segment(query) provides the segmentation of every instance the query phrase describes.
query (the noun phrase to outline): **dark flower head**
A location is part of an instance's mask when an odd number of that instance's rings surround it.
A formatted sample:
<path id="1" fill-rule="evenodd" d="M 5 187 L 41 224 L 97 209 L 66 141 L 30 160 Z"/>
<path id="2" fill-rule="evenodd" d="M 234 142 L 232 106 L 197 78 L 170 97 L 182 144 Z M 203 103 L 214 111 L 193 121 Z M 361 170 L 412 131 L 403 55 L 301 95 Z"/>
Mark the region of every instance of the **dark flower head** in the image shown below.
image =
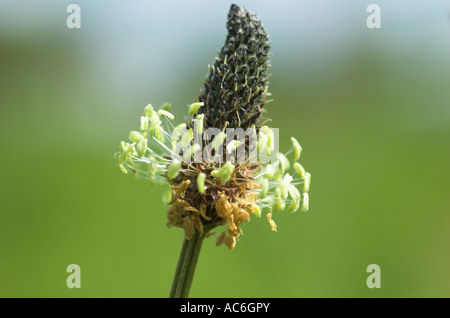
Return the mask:
<path id="1" fill-rule="evenodd" d="M 227 25 L 228 33 L 225 43 L 213 66 L 209 67 L 210 72 L 205 81 L 204 87 L 199 99 L 205 106 L 199 112 L 205 114 L 205 127 L 216 127 L 221 129 L 226 125 L 233 128 L 238 127 L 246 129 L 252 125 L 259 127 L 261 116 L 268 92 L 267 70 L 269 66 L 270 46 L 268 37 L 260 20 L 255 14 L 249 12 L 244 9 L 233 4 L 228 15 L 228 21 Z"/>

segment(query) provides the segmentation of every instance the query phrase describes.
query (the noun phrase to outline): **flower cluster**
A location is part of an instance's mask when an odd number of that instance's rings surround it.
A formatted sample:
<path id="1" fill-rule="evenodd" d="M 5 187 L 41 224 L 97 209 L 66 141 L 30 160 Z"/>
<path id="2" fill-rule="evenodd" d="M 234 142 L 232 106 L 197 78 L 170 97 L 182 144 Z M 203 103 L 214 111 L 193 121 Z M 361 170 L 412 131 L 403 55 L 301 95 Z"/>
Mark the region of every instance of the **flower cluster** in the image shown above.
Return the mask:
<path id="1" fill-rule="evenodd" d="M 260 217 L 264 212 L 273 231 L 278 228 L 272 217 L 274 212 L 284 210 L 292 213 L 298 210 L 307 212 L 309 203 L 309 188 L 311 176 L 298 161 L 302 148 L 295 138 L 291 138 L 292 146 L 286 153 L 279 152 L 276 130 L 263 124 L 268 120 L 263 117 L 264 107 L 267 102 L 268 88 L 270 46 L 267 35 L 259 18 L 255 15 L 236 5 L 231 5 L 227 25 L 228 33 L 225 43 L 207 77 L 197 103 L 189 105 L 186 121 L 175 126 L 173 122 L 176 117 L 170 112 L 171 104 L 164 104 L 158 110 L 147 104 L 140 119 L 140 130 L 130 132 L 129 142 L 121 141 L 121 151 L 116 154 L 117 163 L 123 173 L 129 173 L 153 183 L 161 182 L 169 185 L 169 191 L 165 197 L 165 202 L 170 205 L 167 214 L 167 225 L 184 228 L 186 239 L 191 239 L 196 232 L 207 235 L 211 229 L 223 225 L 226 229 L 217 236 L 217 245 L 224 244 L 233 249 L 242 232 L 241 224 L 250 221 L 251 215 Z M 236 136 L 229 129 L 241 130 Z M 288 173 L 290 168 L 295 173 Z"/>
<path id="2" fill-rule="evenodd" d="M 304 212 L 308 211 L 309 200 L 308 193 L 311 176 L 298 161 L 302 150 L 300 145 L 295 138 L 291 138 L 292 146 L 287 153 L 276 153 L 274 162 L 266 163 L 261 160 L 260 154 L 270 156 L 274 150 L 276 141 L 272 130 L 269 126 L 252 127 L 258 136 L 256 160 L 251 160 L 249 155 L 243 162 L 202 160 L 202 149 L 212 149 L 213 153 L 221 153 L 219 149 L 226 149 L 227 154 L 242 142 L 227 139 L 223 130 L 210 141 L 202 139 L 199 145 L 195 136 L 204 132 L 201 114 L 197 114 L 199 108 L 203 107 L 203 103 L 192 103 L 188 110 L 188 121 L 191 125 L 183 123 L 175 126 L 171 123 L 176 117 L 169 112 L 171 105 L 166 103 L 156 111 L 151 105 L 147 105 L 140 120 L 140 131 L 130 131 L 129 142 L 122 141 L 120 145 L 121 151 L 116 154 L 117 164 L 124 173 L 129 173 L 153 183 L 169 183 L 170 191 L 164 200 L 171 206 L 167 212 L 168 226 L 184 227 L 186 239 L 190 239 L 197 229 L 202 234 L 222 224 L 227 228 L 217 238 L 217 245 L 224 243 L 231 249 L 235 247 L 237 239 L 242 234 L 241 223 L 250 221 L 252 213 L 258 217 L 265 211 L 272 230 L 276 231 L 276 226 L 271 213 L 286 209 L 290 214 L 300 209 Z M 287 172 L 290 168 L 294 169 L 296 178 Z M 199 127 L 196 131 L 188 126 Z M 249 142 L 243 141 L 248 146 Z"/>

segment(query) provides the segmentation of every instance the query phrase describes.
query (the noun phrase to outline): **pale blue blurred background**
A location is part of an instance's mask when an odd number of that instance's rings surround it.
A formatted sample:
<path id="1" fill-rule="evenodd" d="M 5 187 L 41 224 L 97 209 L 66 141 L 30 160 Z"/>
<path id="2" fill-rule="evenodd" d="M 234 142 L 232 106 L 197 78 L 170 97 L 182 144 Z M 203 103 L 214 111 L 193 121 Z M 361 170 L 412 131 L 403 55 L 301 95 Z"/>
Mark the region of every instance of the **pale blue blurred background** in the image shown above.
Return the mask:
<path id="1" fill-rule="evenodd" d="M 260 15 L 271 40 L 273 56 L 270 82 L 274 101 L 266 106 L 274 127 L 280 127 L 281 149 L 289 149 L 289 136 L 294 136 L 303 144 L 302 163 L 312 173 L 311 210 L 306 214 L 274 215 L 279 231 L 274 234 L 264 219 L 254 219 L 243 228 L 244 233 L 234 252 L 214 245 L 214 238 L 205 241 L 191 293 L 192 297 L 450 297 L 450 98 L 449 93 L 450 5 L 448 1 L 377 1 L 381 8 L 381 29 L 366 28 L 368 1 L 243 1 L 235 2 Z M 196 100 L 208 67 L 225 41 L 226 20 L 231 1 L 24 1 L 0 0 L 0 297 L 167 297 L 183 235 L 181 230 L 165 228 L 165 207 L 160 199 L 165 187 L 152 188 L 147 184 L 122 175 L 112 159 L 120 140 L 127 138 L 128 131 L 137 128 L 143 107 L 171 102 L 180 121 L 188 104 Z M 82 289 L 70 291 L 66 286 L 66 266 L 73 263 L 81 265 Z M 382 289 L 373 290 L 366 288 L 366 266 L 373 263 L 381 265 Z M 67 5 L 74 2 L 81 6 L 81 29 L 71 30 L 66 27 Z"/>

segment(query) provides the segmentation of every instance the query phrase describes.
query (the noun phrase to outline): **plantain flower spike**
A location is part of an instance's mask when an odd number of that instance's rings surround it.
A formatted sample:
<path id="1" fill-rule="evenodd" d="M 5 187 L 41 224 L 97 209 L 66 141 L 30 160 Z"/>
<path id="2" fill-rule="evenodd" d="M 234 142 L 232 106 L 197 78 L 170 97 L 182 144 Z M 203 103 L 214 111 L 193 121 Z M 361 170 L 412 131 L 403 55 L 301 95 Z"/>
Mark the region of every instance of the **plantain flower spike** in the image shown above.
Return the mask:
<path id="1" fill-rule="evenodd" d="M 302 148 L 296 138 L 291 138 L 291 148 L 284 153 L 275 150 L 275 135 L 263 115 L 270 95 L 268 91 L 268 73 L 270 50 L 269 39 L 259 18 L 243 8 L 232 5 L 229 12 L 227 26 L 228 34 L 223 47 L 207 75 L 198 101 L 188 105 L 186 122 L 177 123 L 174 115 L 170 112 L 172 105 L 167 102 L 158 109 L 149 104 L 145 108 L 139 122 L 139 129 L 129 132 L 129 142 L 121 142 L 119 152 L 114 155 L 118 166 L 123 173 L 130 174 L 153 183 L 168 184 L 169 192 L 164 195 L 164 200 L 169 206 L 167 213 L 167 226 L 184 228 L 186 240 L 192 238 L 196 231 L 204 235 L 212 229 L 221 226 L 226 227 L 216 239 L 217 245 L 224 244 L 233 250 L 242 232 L 242 225 L 250 221 L 252 216 L 260 217 L 265 213 L 270 228 L 276 232 L 278 228 L 272 216 L 282 210 L 292 213 L 298 210 L 305 212 L 309 209 L 309 192 L 311 176 L 298 161 Z M 254 132 L 258 140 L 255 147 L 257 151 L 256 160 L 237 161 L 229 155 L 251 148 L 249 140 L 229 140 L 227 133 L 228 128 L 240 128 Z M 273 156 L 270 162 L 264 161 L 261 156 Z M 210 128 L 217 131 L 205 138 Z M 207 152 L 216 160 L 211 160 Z"/>

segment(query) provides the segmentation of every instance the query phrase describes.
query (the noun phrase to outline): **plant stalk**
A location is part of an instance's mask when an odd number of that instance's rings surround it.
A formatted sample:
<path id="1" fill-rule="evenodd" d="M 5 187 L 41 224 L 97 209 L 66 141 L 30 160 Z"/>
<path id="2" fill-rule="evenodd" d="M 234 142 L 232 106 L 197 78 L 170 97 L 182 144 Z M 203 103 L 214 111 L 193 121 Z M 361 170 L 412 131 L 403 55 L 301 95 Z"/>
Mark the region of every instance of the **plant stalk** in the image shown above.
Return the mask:
<path id="1" fill-rule="evenodd" d="M 190 240 L 184 238 L 180 254 L 175 273 L 169 296 L 169 298 L 188 298 L 190 290 L 195 272 L 196 267 L 201 249 L 202 243 L 206 233 L 200 234 L 198 230 L 195 230 L 195 233 Z"/>

